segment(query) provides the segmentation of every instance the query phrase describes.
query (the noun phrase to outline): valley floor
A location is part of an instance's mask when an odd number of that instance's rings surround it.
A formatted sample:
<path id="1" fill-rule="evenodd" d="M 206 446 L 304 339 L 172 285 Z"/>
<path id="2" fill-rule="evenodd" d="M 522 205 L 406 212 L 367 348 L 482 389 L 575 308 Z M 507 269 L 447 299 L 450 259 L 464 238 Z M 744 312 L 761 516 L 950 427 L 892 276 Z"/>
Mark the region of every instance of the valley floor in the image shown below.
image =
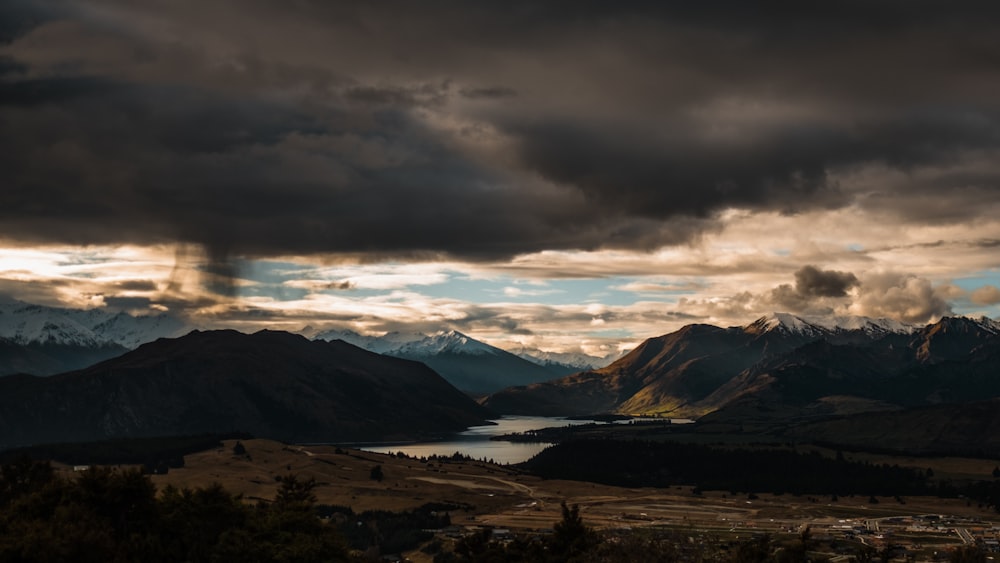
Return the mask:
<path id="1" fill-rule="evenodd" d="M 760 494 L 759 498 L 713 491 L 697 494 L 688 486 L 631 489 L 581 482 L 539 479 L 506 467 L 479 462 L 448 459 L 422 460 L 326 446 L 293 446 L 266 440 L 246 440 L 244 454 L 234 454 L 234 441 L 226 441 L 223 447 L 186 456 L 185 466 L 153 477 L 156 486 L 198 487 L 216 482 L 249 500 L 274 498 L 277 477 L 290 474 L 317 480 L 315 492 L 320 504 L 349 506 L 356 512 L 367 510 L 406 510 L 433 502 L 445 502 L 466 507 L 451 512 L 452 527 L 439 533 L 444 542 L 483 526 L 519 533 L 547 533 L 560 518 L 560 503 L 578 504 L 585 524 L 610 533 L 678 532 L 696 542 L 726 542 L 770 532 L 774 537 L 798 537 L 806 525 L 822 550 L 832 557 L 854 554 L 862 544 L 880 548 L 890 545 L 899 546 L 921 561 L 955 547 L 978 541 L 992 546 L 1000 529 L 1000 514 L 961 499 L 922 497 L 891 498 L 843 497 L 836 500 L 826 497 Z M 428 554 L 417 552 L 407 555 L 414 560 L 431 560 Z M 381 468 L 382 480 L 372 479 L 375 467 Z"/>

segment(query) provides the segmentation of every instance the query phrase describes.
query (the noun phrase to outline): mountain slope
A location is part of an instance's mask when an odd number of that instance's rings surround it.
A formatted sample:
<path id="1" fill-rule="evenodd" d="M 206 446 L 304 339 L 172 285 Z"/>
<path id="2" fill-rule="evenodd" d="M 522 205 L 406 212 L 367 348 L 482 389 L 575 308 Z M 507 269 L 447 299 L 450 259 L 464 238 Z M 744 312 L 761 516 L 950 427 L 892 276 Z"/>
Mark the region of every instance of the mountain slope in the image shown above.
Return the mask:
<path id="1" fill-rule="evenodd" d="M 795 440 L 812 440 L 847 448 L 890 450 L 927 455 L 1000 456 L 1000 398 L 966 403 L 925 406 L 890 412 L 871 412 L 788 426 L 780 435 Z"/>
<path id="2" fill-rule="evenodd" d="M 263 331 L 249 336 L 233 331 L 194 332 L 181 338 L 156 340 L 124 355 L 83 370 L 48 377 L 12 376 L 0 379 L 0 440 L 3 446 L 56 441 L 83 441 L 113 437 L 188 434 L 237 430 L 286 441 L 349 441 L 409 439 L 458 430 L 483 421 L 491 413 L 445 382 L 439 375 L 420 363 L 378 355 L 342 342 L 315 342 L 289 333 Z"/>
<path id="3" fill-rule="evenodd" d="M 318 334 L 315 339 L 326 340 L 340 339 L 371 351 L 391 356 L 409 359 L 425 363 L 456 387 L 472 395 L 486 394 L 514 385 L 520 385 L 552 379 L 564 373 L 529 361 L 503 350 L 474 339 L 456 331 L 441 332 L 431 335 L 399 333 L 392 332 L 380 337 L 365 336 L 349 331 L 330 331 Z"/>
<path id="4" fill-rule="evenodd" d="M 708 420 L 823 416 L 866 409 L 884 409 L 954 400 L 968 400 L 1000 395 L 1000 378 L 991 376 L 1000 369 L 1000 362 L 994 359 L 1000 346 L 1000 327 L 990 319 L 947 318 L 923 328 L 877 319 L 853 318 L 808 319 L 780 313 L 761 318 L 746 326 L 724 329 L 707 325 L 689 325 L 674 333 L 647 340 L 634 351 L 605 368 L 529 386 L 506 389 L 489 397 L 483 404 L 504 413 L 566 415 L 610 411 L 631 414 L 654 414 L 695 417 L 713 413 Z"/>
<path id="5" fill-rule="evenodd" d="M 773 408 L 779 404 L 787 416 L 796 408 L 801 416 L 813 417 L 838 413 L 832 397 L 876 401 L 883 405 L 907 407 L 940 403 L 973 401 L 1000 395 L 1000 336 L 989 321 L 963 318 L 945 318 L 910 335 L 892 334 L 865 344 L 836 345 L 823 338 L 786 354 L 757 364 L 722 386 L 705 401 L 710 410 L 716 410 L 708 420 L 774 418 Z"/>
<path id="6" fill-rule="evenodd" d="M 649 339 L 625 356 L 604 368 L 565 377 L 551 382 L 504 390 L 489 397 L 485 404 L 500 412 L 519 414 L 573 415 L 610 411 L 638 414 L 670 414 L 676 416 L 696 416 L 703 411 L 696 403 L 707 396 L 718 387 L 763 357 L 786 351 L 813 338 L 809 333 L 779 331 L 775 327 L 765 328 L 758 322 L 747 327 L 721 328 L 708 325 L 689 325 L 671 334 Z"/>

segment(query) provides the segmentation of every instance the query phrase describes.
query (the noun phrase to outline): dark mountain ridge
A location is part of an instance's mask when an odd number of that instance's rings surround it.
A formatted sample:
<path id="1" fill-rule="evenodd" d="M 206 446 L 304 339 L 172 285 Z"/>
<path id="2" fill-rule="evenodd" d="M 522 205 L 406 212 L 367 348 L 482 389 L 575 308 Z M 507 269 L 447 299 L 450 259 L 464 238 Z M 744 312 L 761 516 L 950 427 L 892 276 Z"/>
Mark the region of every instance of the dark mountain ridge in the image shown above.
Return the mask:
<path id="1" fill-rule="evenodd" d="M 814 324 L 788 314 L 774 314 L 742 327 L 721 328 L 708 325 L 690 325 L 673 333 L 645 341 L 635 351 L 605 368 L 535 385 L 507 389 L 488 398 L 484 403 L 500 412 L 522 414 L 585 414 L 604 411 L 630 414 L 702 417 L 713 421 L 826 416 L 866 410 L 881 410 L 1000 396 L 1000 323 L 987 319 L 947 318 L 921 328 L 867 319 L 847 319 L 846 326 Z"/>
<path id="2" fill-rule="evenodd" d="M 0 337 L 0 376 L 16 373 L 30 373 L 40 375 L 47 375 L 76 369 L 118 356 L 128 351 L 125 347 L 111 343 L 94 346 L 89 346 L 51 342 L 34 342 L 23 344 L 8 338 Z"/>
<path id="3" fill-rule="evenodd" d="M 382 356 L 343 342 L 311 341 L 291 333 L 264 331 L 248 335 L 233 331 L 193 332 L 180 338 L 156 340 L 126 354 L 84 369 L 43 378 L 23 375 L 0 378 L 0 447 L 58 441 L 80 441 L 119 437 L 154 436 L 243 431 L 259 436 L 294 442 L 321 442 L 412 439 L 460 430 L 481 422 L 492 414 L 458 391 L 427 366 L 413 361 Z"/>

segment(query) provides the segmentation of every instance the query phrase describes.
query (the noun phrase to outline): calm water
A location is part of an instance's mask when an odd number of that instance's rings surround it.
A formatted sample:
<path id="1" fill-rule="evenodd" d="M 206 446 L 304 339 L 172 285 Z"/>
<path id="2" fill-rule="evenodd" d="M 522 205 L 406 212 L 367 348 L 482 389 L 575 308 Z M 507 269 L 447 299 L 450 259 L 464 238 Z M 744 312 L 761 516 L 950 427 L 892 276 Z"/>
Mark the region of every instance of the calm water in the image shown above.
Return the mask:
<path id="1" fill-rule="evenodd" d="M 362 446 L 361 449 L 379 453 L 402 452 L 411 456 L 451 455 L 458 452 L 476 459 L 491 459 L 497 463 L 519 463 L 527 460 L 552 444 L 544 443 L 515 443 L 503 441 L 489 441 L 492 436 L 543 428 L 585 424 L 594 421 L 567 420 L 563 418 L 530 416 L 506 416 L 494 421 L 496 425 L 478 426 L 472 427 L 448 440 L 442 441 L 413 443 L 394 445 Z"/>
<path id="2" fill-rule="evenodd" d="M 497 463 L 520 463 L 532 457 L 550 445 L 546 443 L 517 443 L 502 441 L 490 441 L 490 437 L 499 435 L 551 427 L 559 427 L 592 423 L 592 420 L 568 420 L 564 418 L 529 416 L 505 416 L 495 421 L 495 425 L 471 427 L 450 440 L 392 445 L 362 446 L 361 449 L 379 453 L 402 452 L 410 456 L 423 457 L 434 455 L 449 456 L 457 452 L 478 459 L 491 459 Z"/>

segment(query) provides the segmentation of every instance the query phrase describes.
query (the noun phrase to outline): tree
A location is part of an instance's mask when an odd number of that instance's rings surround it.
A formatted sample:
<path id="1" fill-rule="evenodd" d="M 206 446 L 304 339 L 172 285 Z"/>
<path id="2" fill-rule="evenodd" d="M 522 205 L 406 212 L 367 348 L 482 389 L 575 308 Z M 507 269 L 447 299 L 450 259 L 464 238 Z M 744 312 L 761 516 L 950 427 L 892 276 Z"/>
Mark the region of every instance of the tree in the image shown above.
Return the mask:
<path id="1" fill-rule="evenodd" d="M 71 480 L 49 475 L 46 464 L 20 464 L 0 467 L 0 488 L 10 498 L 0 509 L 0 562 L 19 561 L 101 563 L 113 561 L 216 563 L 221 561 L 306 563 L 350 560 L 347 549 L 336 528 L 321 521 L 315 509 L 314 479 L 304 480 L 291 476 L 278 479 L 280 485 L 274 504 L 250 506 L 217 484 L 193 490 L 168 487 L 158 496 L 150 478 L 137 470 L 90 469 Z"/>
<path id="2" fill-rule="evenodd" d="M 289 475 L 276 477 L 280 486 L 275 498 L 275 506 L 282 509 L 293 506 L 311 505 L 315 503 L 317 499 L 313 491 L 317 485 L 314 477 L 307 480 L 301 480 L 294 474 Z"/>
<path id="3" fill-rule="evenodd" d="M 569 508 L 564 500 L 561 505 L 562 519 L 553 526 L 552 549 L 554 553 L 562 554 L 568 557 L 583 553 L 598 544 L 598 537 L 592 529 L 585 525 L 579 511 L 579 506 L 575 504 Z"/>
<path id="4" fill-rule="evenodd" d="M 764 534 L 749 541 L 742 542 L 738 544 L 732 558 L 733 563 L 756 563 L 768 561 L 771 553 L 771 538 L 769 534 Z"/>
<path id="5" fill-rule="evenodd" d="M 8 464 L 3 465 L 0 469 L 0 509 L 15 499 L 38 491 L 52 482 L 55 478 L 54 470 L 49 462 L 35 462 L 26 455 Z"/>
<path id="6" fill-rule="evenodd" d="M 376 465 L 371 469 L 370 474 L 370 479 L 380 482 L 384 479 L 384 474 L 381 465 Z"/>

